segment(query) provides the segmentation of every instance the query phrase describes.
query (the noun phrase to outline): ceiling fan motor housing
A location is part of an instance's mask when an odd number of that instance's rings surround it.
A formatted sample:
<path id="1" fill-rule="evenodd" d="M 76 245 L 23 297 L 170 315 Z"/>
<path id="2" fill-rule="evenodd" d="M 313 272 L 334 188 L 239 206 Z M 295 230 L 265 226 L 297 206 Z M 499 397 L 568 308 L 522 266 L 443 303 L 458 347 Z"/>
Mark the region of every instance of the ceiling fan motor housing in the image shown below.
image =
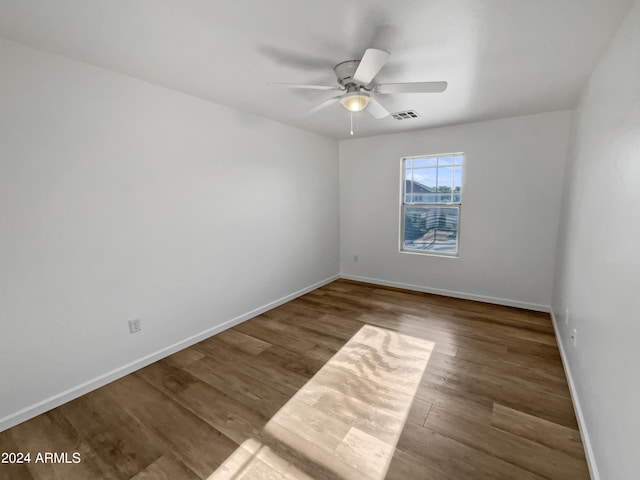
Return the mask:
<path id="1" fill-rule="evenodd" d="M 360 60 L 349 60 L 338 64 L 334 67 L 334 71 L 336 75 L 338 83 L 344 87 L 355 85 L 359 87 L 364 87 L 364 85 L 361 85 L 354 81 L 353 77 L 360 63 Z"/>

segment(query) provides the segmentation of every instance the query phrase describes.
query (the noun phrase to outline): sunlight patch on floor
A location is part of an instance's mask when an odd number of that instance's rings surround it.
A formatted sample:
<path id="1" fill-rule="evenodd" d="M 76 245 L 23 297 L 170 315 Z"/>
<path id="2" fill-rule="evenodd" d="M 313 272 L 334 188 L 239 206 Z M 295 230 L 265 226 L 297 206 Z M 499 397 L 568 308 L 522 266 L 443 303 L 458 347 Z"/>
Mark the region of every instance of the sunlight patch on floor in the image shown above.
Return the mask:
<path id="1" fill-rule="evenodd" d="M 418 386 L 434 346 L 433 342 L 368 325 L 358 331 L 311 380 L 290 399 L 265 426 L 263 433 L 296 454 L 295 465 L 278 455 L 273 449 L 256 439 L 248 439 L 208 480 L 295 479 L 309 479 L 314 478 L 300 471 L 312 472 L 318 468 L 332 476 L 346 480 L 382 480 L 385 476 Z"/>
<path id="2" fill-rule="evenodd" d="M 256 439 L 248 439 L 210 476 L 208 480 L 291 480 L 313 480 L 313 478 L 305 474 L 289 462 L 283 459 L 269 447 L 264 445 Z"/>

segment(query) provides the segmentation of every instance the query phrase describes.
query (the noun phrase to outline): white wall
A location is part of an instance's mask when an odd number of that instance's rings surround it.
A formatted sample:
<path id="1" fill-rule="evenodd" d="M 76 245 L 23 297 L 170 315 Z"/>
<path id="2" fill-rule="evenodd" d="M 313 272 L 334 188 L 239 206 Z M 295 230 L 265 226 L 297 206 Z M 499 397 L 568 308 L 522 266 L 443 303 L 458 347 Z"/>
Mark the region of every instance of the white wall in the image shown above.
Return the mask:
<path id="1" fill-rule="evenodd" d="M 0 40 L 0 430 L 45 408 L 33 405 L 170 346 L 240 316 L 338 274 L 338 145 L 335 141 L 107 71 Z M 143 330 L 133 336 L 128 332 L 128 319 L 141 318 Z"/>
<path id="2" fill-rule="evenodd" d="M 570 112 L 555 112 L 416 132 L 340 141 L 341 247 L 341 273 L 348 277 L 536 309 L 549 310 L 563 171 L 565 166 L 570 118 Z M 465 152 L 459 257 L 453 258 L 399 253 L 400 189 L 400 157 L 453 152 Z"/>
<path id="3" fill-rule="evenodd" d="M 570 158 L 567 169 L 553 305 L 554 315 L 580 407 L 583 424 L 590 440 L 591 453 L 599 472 L 593 477 L 609 480 L 640 478 L 640 414 L 640 374 L 640 218 L 640 5 L 636 2 L 593 74 L 576 110 L 572 133 Z M 577 328 L 577 346 L 573 346 L 569 333 Z M 569 310 L 569 322 L 565 322 L 565 309 Z"/>

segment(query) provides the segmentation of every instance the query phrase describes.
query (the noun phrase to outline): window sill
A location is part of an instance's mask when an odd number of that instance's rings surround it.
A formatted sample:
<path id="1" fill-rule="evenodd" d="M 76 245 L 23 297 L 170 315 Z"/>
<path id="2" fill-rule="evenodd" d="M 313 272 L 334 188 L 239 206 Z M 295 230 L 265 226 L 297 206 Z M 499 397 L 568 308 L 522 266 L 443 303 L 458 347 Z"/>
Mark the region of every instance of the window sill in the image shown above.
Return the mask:
<path id="1" fill-rule="evenodd" d="M 438 252 L 430 251 L 424 251 L 406 250 L 400 249 L 398 253 L 423 256 L 427 256 L 445 258 L 459 258 L 459 252 L 455 253 Z"/>

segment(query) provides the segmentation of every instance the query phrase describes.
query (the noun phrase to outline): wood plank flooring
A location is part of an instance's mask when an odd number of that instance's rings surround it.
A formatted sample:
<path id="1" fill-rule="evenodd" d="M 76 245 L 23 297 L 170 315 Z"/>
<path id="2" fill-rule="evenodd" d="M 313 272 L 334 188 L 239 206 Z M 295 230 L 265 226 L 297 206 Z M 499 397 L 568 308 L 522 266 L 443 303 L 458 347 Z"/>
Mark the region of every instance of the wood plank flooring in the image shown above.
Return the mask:
<path id="1" fill-rule="evenodd" d="M 338 280 L 0 434 L 0 452 L 31 452 L 32 462 L 21 465 L 0 464 L 0 480 L 11 479 L 243 479 L 388 480 L 427 479 L 563 479 L 589 479 L 584 453 L 551 322 L 546 314 L 353 282 Z M 80 464 L 34 463 L 36 452 L 80 452 Z"/>

